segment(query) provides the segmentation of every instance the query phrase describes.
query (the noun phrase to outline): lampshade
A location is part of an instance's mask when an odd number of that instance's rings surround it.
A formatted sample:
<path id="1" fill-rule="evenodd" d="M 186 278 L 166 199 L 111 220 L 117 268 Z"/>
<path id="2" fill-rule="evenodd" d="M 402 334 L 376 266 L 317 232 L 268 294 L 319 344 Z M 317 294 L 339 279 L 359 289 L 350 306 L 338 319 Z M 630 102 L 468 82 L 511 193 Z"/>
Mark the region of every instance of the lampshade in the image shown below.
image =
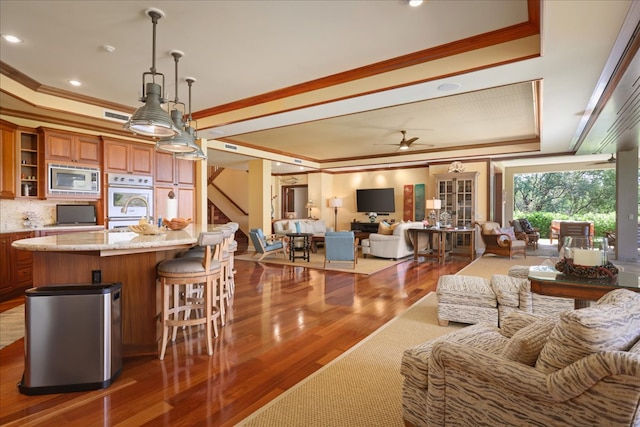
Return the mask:
<path id="1" fill-rule="evenodd" d="M 145 14 L 151 18 L 153 27 L 152 38 L 152 65 L 149 72 L 145 72 L 142 77 L 143 87 L 143 92 L 140 101 L 145 104 L 136 110 L 129 120 L 124 125 L 124 129 L 128 130 L 136 134 L 154 137 L 166 137 L 178 134 L 181 130 L 174 123 L 169 114 L 160 105 L 164 103 L 162 86 L 155 82 L 156 75 L 161 76 L 164 83 L 164 75 L 156 72 L 155 63 L 156 28 L 158 20 L 165 15 L 163 12 L 154 8 L 145 9 Z M 145 84 L 145 76 L 151 75 L 152 81 Z"/>
<path id="2" fill-rule="evenodd" d="M 329 199 L 329 207 L 334 208 L 338 208 L 343 206 L 343 200 L 344 199 L 335 197 Z"/>
<path id="3" fill-rule="evenodd" d="M 163 137 L 175 135 L 180 131 L 175 125 L 168 113 L 161 107 L 161 97 L 162 89 L 159 84 L 150 82 L 146 84 L 146 96 L 140 99 L 146 103 L 136 110 L 129 120 L 124 124 L 124 128 L 136 134 L 154 137 Z"/>
<path id="4" fill-rule="evenodd" d="M 174 57 L 175 67 L 175 98 L 173 104 L 174 107 L 171 112 L 172 121 L 179 130 L 178 134 L 173 136 L 160 139 L 156 144 L 156 149 L 173 153 L 187 153 L 197 151 L 198 147 L 194 141 L 193 134 L 188 132 L 183 121 L 183 112 L 178 109 L 179 104 L 185 107 L 183 103 L 179 102 L 178 93 L 178 66 L 179 60 L 183 55 L 182 51 L 174 50 L 170 53 Z"/>
<path id="5" fill-rule="evenodd" d="M 195 143 L 191 134 L 185 130 L 184 131 L 184 124 L 182 120 L 182 112 L 177 109 L 173 109 L 171 114 L 173 121 L 178 129 L 183 129 L 176 135 L 169 137 L 163 138 L 157 141 L 156 146 L 157 150 L 165 151 L 175 153 L 187 153 L 196 151 L 198 147 Z"/>
<path id="6" fill-rule="evenodd" d="M 197 148 L 195 151 L 189 152 L 180 152 L 174 153 L 174 158 L 186 160 L 206 160 L 207 156 L 200 147 L 195 144 Z M 187 132 L 194 138 L 194 131 L 192 127 L 186 126 L 184 131 Z"/>
<path id="7" fill-rule="evenodd" d="M 311 208 L 315 207 L 315 203 L 311 200 L 309 200 L 305 207 L 307 208 Z"/>
<path id="8" fill-rule="evenodd" d="M 427 199 L 426 202 L 426 209 L 437 210 L 441 209 L 441 200 L 439 199 Z"/>

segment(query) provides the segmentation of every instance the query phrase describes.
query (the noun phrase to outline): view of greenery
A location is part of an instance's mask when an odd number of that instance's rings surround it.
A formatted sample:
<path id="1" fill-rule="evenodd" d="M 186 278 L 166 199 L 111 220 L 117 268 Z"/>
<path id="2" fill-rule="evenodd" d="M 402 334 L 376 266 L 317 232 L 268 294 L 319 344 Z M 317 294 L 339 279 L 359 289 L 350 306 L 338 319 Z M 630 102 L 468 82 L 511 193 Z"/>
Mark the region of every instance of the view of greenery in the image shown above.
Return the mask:
<path id="1" fill-rule="evenodd" d="M 514 177 L 514 218 L 527 218 L 533 226 L 539 228 L 542 238 L 548 238 L 550 225 L 552 220 L 583 220 L 594 221 L 594 231 L 596 236 L 604 236 L 605 231 L 615 231 L 615 168 L 604 170 L 594 170 L 548 173 L 521 174 Z"/>

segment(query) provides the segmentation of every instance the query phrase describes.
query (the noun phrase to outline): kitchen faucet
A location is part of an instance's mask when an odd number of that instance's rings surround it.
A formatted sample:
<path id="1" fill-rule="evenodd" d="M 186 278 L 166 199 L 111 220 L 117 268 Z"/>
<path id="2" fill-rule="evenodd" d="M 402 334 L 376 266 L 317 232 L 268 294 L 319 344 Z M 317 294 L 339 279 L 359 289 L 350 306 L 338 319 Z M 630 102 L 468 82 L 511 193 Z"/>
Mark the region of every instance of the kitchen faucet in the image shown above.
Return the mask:
<path id="1" fill-rule="evenodd" d="M 131 201 L 136 200 L 136 199 L 142 201 L 145 206 L 146 210 L 146 219 L 149 224 L 151 220 L 150 216 L 149 205 L 147 199 L 143 197 L 139 196 L 134 196 L 128 199 L 127 199 L 124 205 L 121 210 L 122 213 L 126 213 L 128 209 L 128 207 Z"/>

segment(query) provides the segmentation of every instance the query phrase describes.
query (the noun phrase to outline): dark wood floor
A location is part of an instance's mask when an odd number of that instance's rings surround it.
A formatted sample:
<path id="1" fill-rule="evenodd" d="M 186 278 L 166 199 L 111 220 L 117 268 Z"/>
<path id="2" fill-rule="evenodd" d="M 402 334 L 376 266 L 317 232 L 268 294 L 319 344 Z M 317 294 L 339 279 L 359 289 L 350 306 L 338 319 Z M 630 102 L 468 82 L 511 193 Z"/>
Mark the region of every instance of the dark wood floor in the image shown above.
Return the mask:
<path id="1" fill-rule="evenodd" d="M 0 425 L 58 425 L 73 426 L 108 425 L 185 426 L 190 425 L 231 426 L 334 359 L 435 288 L 438 277 L 443 274 L 453 274 L 468 264 L 468 260 L 448 262 L 444 267 L 432 262 L 419 263 L 409 260 L 370 276 L 237 261 L 236 293 L 227 324 L 216 341 L 214 356 L 208 357 L 201 330 L 193 329 L 180 335 L 176 344 L 170 344 L 164 362 L 150 356 L 125 360 L 122 375 L 109 387 L 103 390 L 28 397 L 19 393 L 16 387 L 24 370 L 24 339 L 0 350 Z M 23 302 L 19 299 L 0 305 L 2 311 Z"/>

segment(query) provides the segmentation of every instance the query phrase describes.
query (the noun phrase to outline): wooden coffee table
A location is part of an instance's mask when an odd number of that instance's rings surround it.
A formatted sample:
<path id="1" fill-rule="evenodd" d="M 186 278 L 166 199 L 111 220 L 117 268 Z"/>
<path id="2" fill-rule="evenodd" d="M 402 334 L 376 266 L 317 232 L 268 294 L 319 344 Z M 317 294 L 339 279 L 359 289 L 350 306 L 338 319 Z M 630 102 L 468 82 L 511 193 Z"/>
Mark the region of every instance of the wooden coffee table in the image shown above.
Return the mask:
<path id="1" fill-rule="evenodd" d="M 529 273 L 528 279 L 530 280 L 532 292 L 542 295 L 570 298 L 575 299 L 575 308 L 583 308 L 589 306 L 591 301 L 596 301 L 609 292 L 615 289 L 628 289 L 636 292 L 640 292 L 639 278 L 638 274 L 620 271 L 615 279 L 588 279 L 565 275 L 549 268 L 531 267 Z"/>

